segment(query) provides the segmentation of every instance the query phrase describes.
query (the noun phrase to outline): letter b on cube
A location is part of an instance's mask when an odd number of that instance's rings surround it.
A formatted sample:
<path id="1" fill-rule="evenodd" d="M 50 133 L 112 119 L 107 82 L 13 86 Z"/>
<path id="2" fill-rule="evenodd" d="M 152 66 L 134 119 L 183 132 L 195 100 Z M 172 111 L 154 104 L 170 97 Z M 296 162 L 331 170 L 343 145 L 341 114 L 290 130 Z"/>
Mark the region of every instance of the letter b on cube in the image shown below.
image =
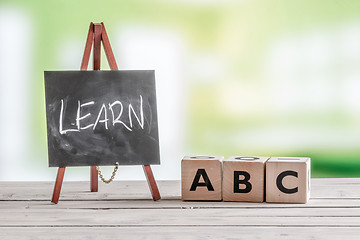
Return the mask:
<path id="1" fill-rule="evenodd" d="M 234 156 L 227 159 L 223 162 L 223 201 L 260 202 L 264 202 L 264 185 L 265 165 L 269 157 L 252 157 L 238 156 Z"/>
<path id="2" fill-rule="evenodd" d="M 181 170 L 182 200 L 199 200 L 222 201 L 222 164 L 223 156 L 191 156 L 189 157 L 183 157 L 181 164 Z"/>

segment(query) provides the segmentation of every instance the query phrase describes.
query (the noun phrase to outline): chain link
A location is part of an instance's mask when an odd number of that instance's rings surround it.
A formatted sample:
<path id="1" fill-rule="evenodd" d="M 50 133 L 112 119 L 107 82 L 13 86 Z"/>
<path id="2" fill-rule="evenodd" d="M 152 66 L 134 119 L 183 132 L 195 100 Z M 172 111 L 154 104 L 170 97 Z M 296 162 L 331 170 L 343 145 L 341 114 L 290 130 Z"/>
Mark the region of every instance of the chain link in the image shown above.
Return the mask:
<path id="1" fill-rule="evenodd" d="M 104 178 L 100 169 L 97 165 L 96 168 L 98 172 L 98 174 L 100 178 L 104 183 L 108 184 L 113 181 L 114 178 L 118 169 L 119 165 L 118 161 L 117 163 L 116 161 L 116 166 L 114 167 L 114 171 L 113 171 L 111 176 L 109 180 L 107 180 Z"/>

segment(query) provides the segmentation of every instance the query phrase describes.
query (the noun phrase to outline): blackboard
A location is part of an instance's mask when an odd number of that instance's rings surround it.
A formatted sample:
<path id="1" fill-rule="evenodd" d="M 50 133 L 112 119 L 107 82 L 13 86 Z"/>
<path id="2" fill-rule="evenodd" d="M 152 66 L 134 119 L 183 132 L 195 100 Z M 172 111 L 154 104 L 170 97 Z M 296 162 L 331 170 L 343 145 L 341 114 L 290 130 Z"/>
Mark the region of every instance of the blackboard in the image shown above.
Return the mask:
<path id="1" fill-rule="evenodd" d="M 45 89 L 49 167 L 81 166 L 98 166 L 113 165 L 117 162 L 121 165 L 145 165 L 160 164 L 156 96 L 154 70 L 135 70 L 131 71 L 45 71 Z"/>

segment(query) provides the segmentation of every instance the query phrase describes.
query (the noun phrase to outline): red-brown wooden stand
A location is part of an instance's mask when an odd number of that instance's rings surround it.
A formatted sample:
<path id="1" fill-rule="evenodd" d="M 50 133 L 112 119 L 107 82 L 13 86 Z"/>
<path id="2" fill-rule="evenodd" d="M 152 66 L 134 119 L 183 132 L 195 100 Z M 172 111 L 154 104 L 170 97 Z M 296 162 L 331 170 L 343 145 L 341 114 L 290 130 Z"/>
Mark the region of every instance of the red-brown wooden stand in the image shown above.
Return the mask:
<path id="1" fill-rule="evenodd" d="M 93 70 L 100 70 L 101 46 L 101 42 L 102 42 L 109 65 L 111 70 L 118 70 L 115 58 L 103 23 L 95 23 L 95 24 L 91 22 L 90 25 L 87 38 L 84 52 L 80 70 L 87 70 L 89 60 L 92 47 L 94 44 L 93 51 Z M 150 165 L 143 165 L 143 169 L 154 201 L 159 200 L 161 197 L 154 177 Z M 65 167 L 59 167 L 55 184 L 54 188 L 53 195 L 51 202 L 58 203 L 62 185 L 65 171 Z M 90 183 L 91 181 L 91 192 L 98 192 L 98 172 L 95 166 L 91 166 Z"/>

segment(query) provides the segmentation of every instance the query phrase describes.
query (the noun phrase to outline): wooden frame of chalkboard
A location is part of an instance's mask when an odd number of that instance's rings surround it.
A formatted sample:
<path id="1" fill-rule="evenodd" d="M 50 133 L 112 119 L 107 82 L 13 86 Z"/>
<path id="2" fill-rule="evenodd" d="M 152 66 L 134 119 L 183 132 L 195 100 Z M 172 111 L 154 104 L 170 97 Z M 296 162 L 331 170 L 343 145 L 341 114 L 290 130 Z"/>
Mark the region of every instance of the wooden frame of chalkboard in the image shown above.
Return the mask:
<path id="1" fill-rule="evenodd" d="M 123 127 L 122 133 L 131 132 L 130 140 L 135 148 L 137 148 L 143 153 L 141 157 L 133 162 L 130 158 L 136 155 L 131 155 L 120 164 L 123 165 L 143 165 L 144 172 L 154 201 L 159 200 L 161 197 L 154 177 L 151 169 L 150 164 L 160 164 L 158 144 L 158 134 L 156 112 L 155 85 L 153 77 L 153 71 L 125 71 L 85 72 L 45 72 L 45 78 L 52 79 L 52 84 L 45 84 L 46 88 L 47 115 L 48 135 L 49 161 L 49 165 L 59 167 L 53 193 L 51 202 L 58 203 L 59 199 L 66 166 L 87 166 L 91 161 L 91 192 L 98 192 L 98 172 L 95 165 L 109 165 L 113 162 L 122 162 L 118 159 L 110 160 L 111 153 L 102 163 L 99 156 L 88 155 L 88 160 L 84 157 L 76 158 L 78 150 L 76 147 L 71 148 L 69 152 L 65 153 L 66 143 L 64 143 L 65 148 L 61 150 L 60 142 L 64 136 L 67 142 L 72 137 L 60 135 L 67 135 L 66 131 L 58 126 L 59 134 L 55 136 L 51 134 L 49 135 L 49 131 L 53 123 L 55 115 L 62 116 L 61 114 L 65 107 L 65 98 L 69 100 L 64 93 L 63 88 L 66 77 L 77 75 L 77 79 L 84 78 L 80 84 L 87 80 L 95 85 L 95 90 L 93 85 L 85 91 L 96 91 L 96 84 L 99 84 L 99 76 L 110 75 L 108 79 L 109 86 L 107 86 L 103 93 L 111 91 L 114 94 L 124 93 L 121 89 L 131 85 L 129 81 L 134 80 L 134 88 L 139 87 L 143 90 L 133 92 L 135 103 L 130 103 L 131 99 L 130 95 L 125 95 L 124 101 L 128 101 L 128 116 L 138 120 L 138 126 L 134 126 L 130 119 L 131 128 L 124 122 L 119 119 L 115 118 L 112 124 L 117 119 L 117 123 Z M 87 70 L 91 51 L 93 45 L 93 70 L 100 70 L 101 46 L 101 41 L 111 70 L 118 70 L 115 58 L 103 23 L 91 23 L 89 29 L 80 70 L 84 71 Z M 93 132 L 96 130 L 105 138 L 114 138 L 115 136 L 106 132 L 107 126 L 97 129 L 95 123 L 100 121 L 98 117 L 93 125 L 89 124 L 92 128 Z M 109 107 L 117 105 L 121 106 L 121 111 L 125 109 L 119 98 L 110 103 L 106 103 Z M 146 121 L 148 129 L 146 133 L 145 142 L 141 138 L 142 134 L 140 133 L 143 129 Z M 58 97 L 56 114 L 52 112 L 51 105 L 56 110 L 56 102 L 52 101 Z M 62 157 L 68 157 L 71 163 L 64 161 L 57 161 Z M 151 119 L 142 116 L 147 112 L 151 115 Z M 150 79 L 143 87 L 142 79 Z M 134 106 L 137 104 L 139 108 L 137 114 Z M 89 105 L 95 104 L 95 101 L 88 101 Z M 80 91 L 80 97 L 83 97 L 84 91 Z M 62 123 L 63 118 L 59 118 L 59 125 Z M 79 149 L 85 153 L 87 149 Z M 146 156 L 150 156 L 148 160 L 144 160 Z M 102 106 L 98 116 L 101 116 Z M 100 93 L 100 102 L 106 98 L 101 98 Z M 115 153 L 118 155 L 125 152 L 120 152 Z M 151 141 L 150 148 L 146 149 Z M 73 85 L 69 81 L 67 85 Z M 68 86 L 69 89 L 75 86 Z M 102 102 L 103 106 L 107 106 Z M 142 148 L 140 144 L 144 144 Z M 78 98 L 78 105 L 80 101 Z M 80 127 L 78 124 L 78 131 Z"/>

